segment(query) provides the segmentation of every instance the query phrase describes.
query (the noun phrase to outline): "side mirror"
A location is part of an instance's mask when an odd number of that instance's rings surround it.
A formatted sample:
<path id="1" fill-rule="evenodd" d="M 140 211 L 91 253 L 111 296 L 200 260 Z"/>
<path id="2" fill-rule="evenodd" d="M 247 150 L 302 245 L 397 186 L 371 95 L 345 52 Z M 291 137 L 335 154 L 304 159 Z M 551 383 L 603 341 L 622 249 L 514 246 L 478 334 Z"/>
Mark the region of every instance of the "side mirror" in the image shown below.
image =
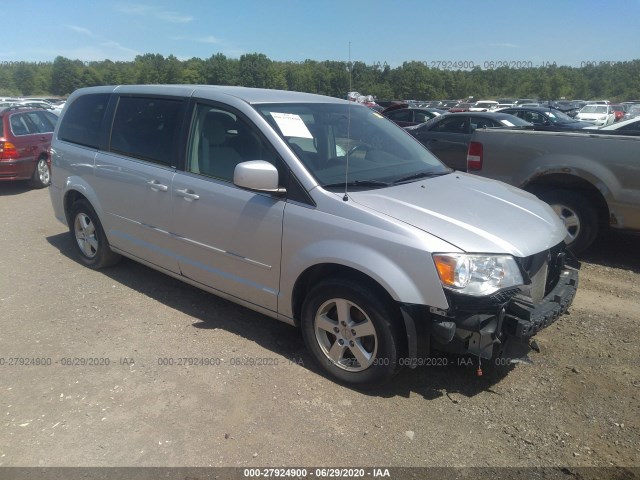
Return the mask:
<path id="1" fill-rule="evenodd" d="M 271 193 L 282 194 L 286 193 L 286 189 L 278 187 L 279 180 L 277 169 L 271 163 L 261 160 L 241 162 L 235 167 L 233 180 L 234 184 L 242 188 L 257 191 Z"/>

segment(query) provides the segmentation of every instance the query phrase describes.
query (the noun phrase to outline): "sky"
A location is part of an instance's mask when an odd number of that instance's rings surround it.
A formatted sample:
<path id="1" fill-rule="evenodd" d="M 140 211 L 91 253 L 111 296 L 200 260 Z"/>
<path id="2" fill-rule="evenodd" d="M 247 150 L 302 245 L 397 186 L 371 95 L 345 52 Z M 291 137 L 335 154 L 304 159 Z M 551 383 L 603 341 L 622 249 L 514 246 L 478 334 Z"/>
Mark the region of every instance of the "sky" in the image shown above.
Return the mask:
<path id="1" fill-rule="evenodd" d="M 407 61 L 419 61 L 435 68 L 453 68 L 457 65 L 489 67 L 497 62 L 507 62 L 513 67 L 553 64 L 580 67 L 589 62 L 613 62 L 640 59 L 640 0 L 366 0 L 182 0 L 178 1 L 76 0 L 23 0 L 19 2 L 4 1 L 11 4 L 9 16 L 5 5 L 5 19 L 25 19 L 5 27 L 0 49 L 0 65 L 21 61 L 50 62 L 58 56 L 85 61 L 129 61 L 145 53 L 173 55 L 182 60 L 193 58 L 207 59 L 218 52 L 235 59 L 246 53 L 261 53 L 276 61 L 332 60 L 341 61 L 351 60 L 396 67 Z"/>

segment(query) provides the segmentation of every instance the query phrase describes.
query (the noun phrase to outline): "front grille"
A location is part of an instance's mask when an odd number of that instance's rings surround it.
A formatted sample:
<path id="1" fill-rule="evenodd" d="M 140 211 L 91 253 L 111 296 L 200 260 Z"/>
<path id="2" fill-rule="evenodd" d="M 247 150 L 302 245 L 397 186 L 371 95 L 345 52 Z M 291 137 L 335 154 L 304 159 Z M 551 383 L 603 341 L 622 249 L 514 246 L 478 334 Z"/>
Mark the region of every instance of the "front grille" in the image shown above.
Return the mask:
<path id="1" fill-rule="evenodd" d="M 565 257 L 563 241 L 556 246 L 538 253 L 531 256 L 517 259 L 522 271 L 525 284 L 522 290 L 522 295 L 529 297 L 533 304 L 537 304 L 557 285 L 564 262 Z"/>

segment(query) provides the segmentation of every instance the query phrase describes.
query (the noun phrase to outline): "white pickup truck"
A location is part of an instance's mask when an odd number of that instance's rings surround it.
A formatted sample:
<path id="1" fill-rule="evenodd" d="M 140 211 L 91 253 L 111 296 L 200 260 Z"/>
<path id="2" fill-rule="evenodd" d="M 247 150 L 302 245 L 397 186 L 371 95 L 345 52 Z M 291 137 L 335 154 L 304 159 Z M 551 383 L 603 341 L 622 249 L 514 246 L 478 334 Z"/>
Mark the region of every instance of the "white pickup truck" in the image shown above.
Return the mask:
<path id="1" fill-rule="evenodd" d="M 593 242 L 601 229 L 608 226 L 616 229 L 640 231 L 640 137 L 615 135 L 499 129 L 479 129 L 474 132 L 468 149 L 467 162 L 468 173 L 499 180 L 531 192 L 552 206 L 565 223 L 568 231 L 567 242 L 575 252 L 582 252 Z"/>

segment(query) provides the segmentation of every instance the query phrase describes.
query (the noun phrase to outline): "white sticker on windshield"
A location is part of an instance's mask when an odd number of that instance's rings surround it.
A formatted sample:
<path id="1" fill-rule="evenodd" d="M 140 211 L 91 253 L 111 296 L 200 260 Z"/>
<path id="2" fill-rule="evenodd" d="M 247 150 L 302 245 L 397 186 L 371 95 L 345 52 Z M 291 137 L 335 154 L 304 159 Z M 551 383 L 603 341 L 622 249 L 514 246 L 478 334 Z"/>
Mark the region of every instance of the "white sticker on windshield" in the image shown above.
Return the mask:
<path id="1" fill-rule="evenodd" d="M 295 137 L 312 139 L 313 137 L 305 124 L 299 115 L 293 114 L 274 112 L 270 112 L 271 116 L 275 120 L 283 135 L 289 137 Z"/>
<path id="2" fill-rule="evenodd" d="M 506 126 L 511 126 L 509 127 L 515 126 L 514 124 L 507 120 L 503 120 L 505 119 L 501 120 L 501 123 Z"/>

